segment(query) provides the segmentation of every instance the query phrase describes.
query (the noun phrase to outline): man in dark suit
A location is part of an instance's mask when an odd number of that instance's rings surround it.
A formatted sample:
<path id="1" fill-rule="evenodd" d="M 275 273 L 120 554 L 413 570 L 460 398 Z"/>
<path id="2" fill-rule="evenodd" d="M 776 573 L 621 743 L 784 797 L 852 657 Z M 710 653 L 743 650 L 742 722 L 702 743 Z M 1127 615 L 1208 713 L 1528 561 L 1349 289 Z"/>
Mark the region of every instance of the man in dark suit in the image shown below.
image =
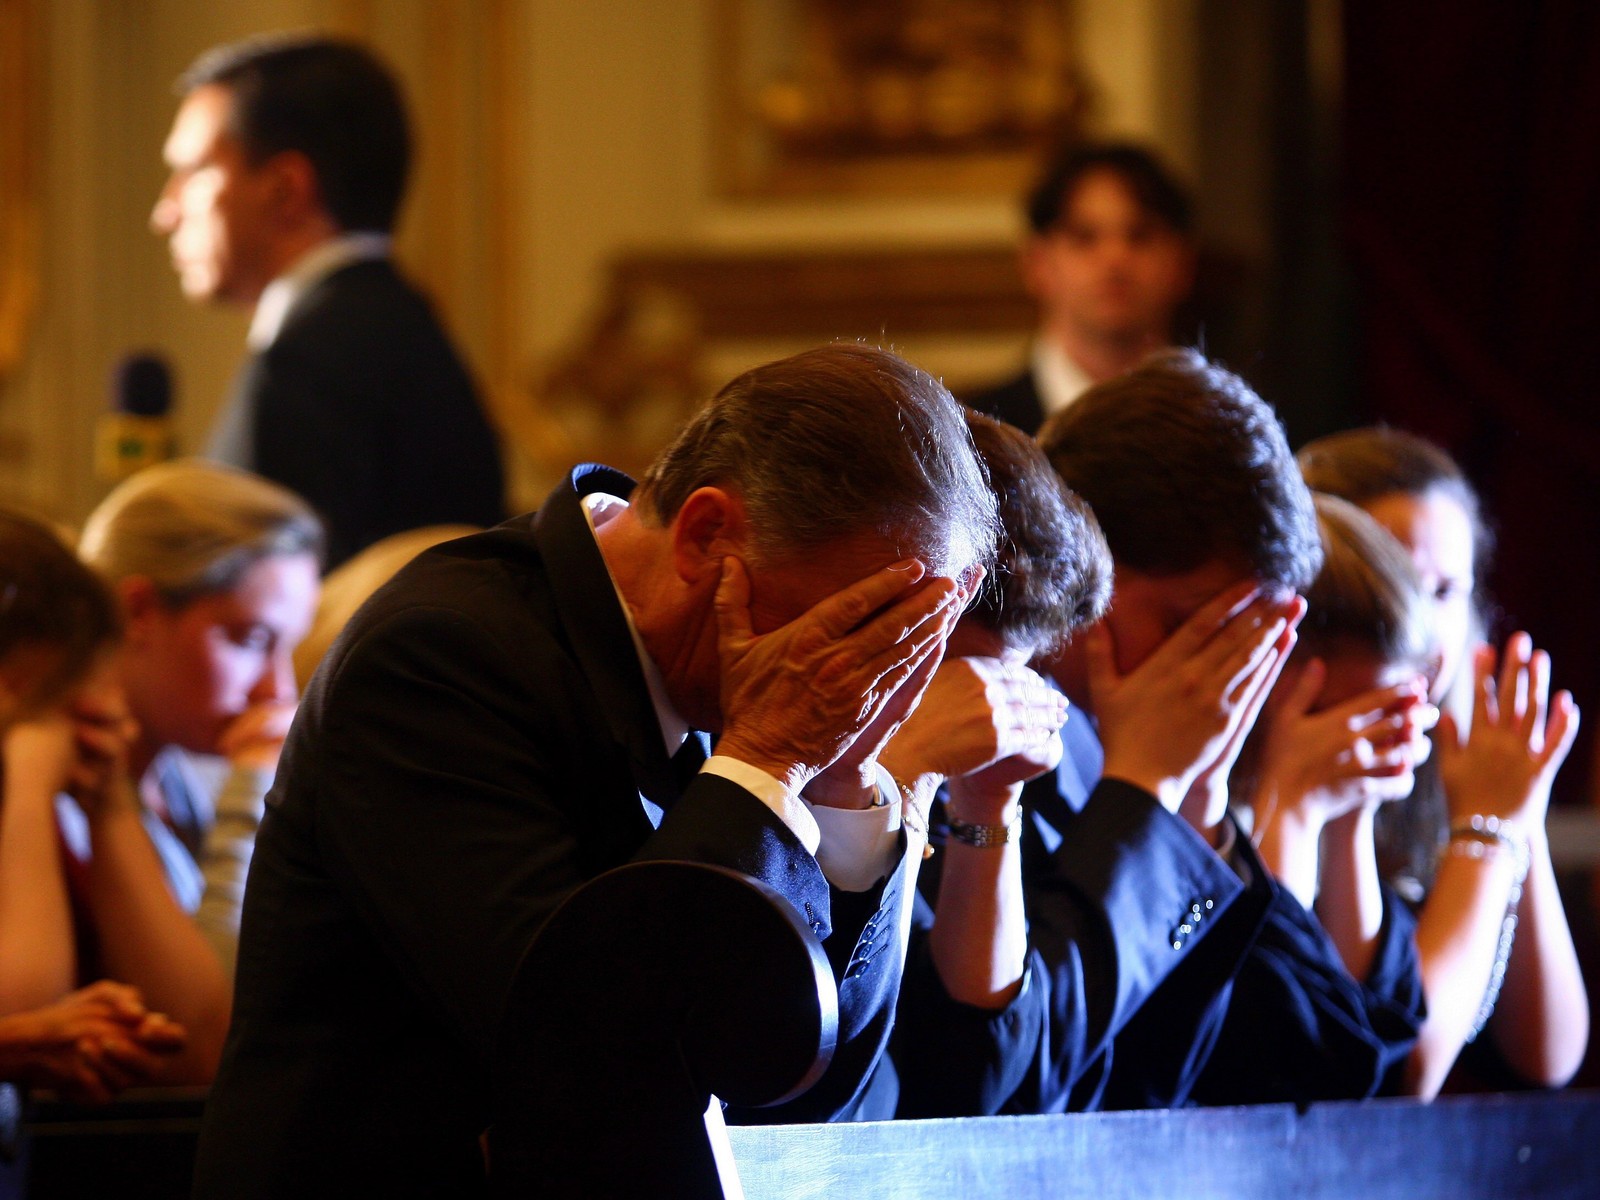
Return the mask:
<path id="1" fill-rule="evenodd" d="M 814 1121 L 853 1114 L 889 1033 L 921 840 L 902 820 L 899 789 L 878 783 L 877 750 L 920 693 L 978 570 L 994 553 L 995 509 L 954 402 L 938 383 L 886 352 L 838 345 L 753 370 L 722 389 L 638 485 L 606 468 L 579 468 L 538 513 L 425 553 L 360 612 L 320 669 L 295 724 L 258 839 L 243 918 L 234 1022 L 201 1135 L 197 1195 L 234 1197 L 302 1194 L 473 1195 L 484 1185 L 479 1137 L 494 1118 L 488 1096 L 503 1001 L 523 950 L 557 905 L 588 878 L 635 858 L 685 858 L 737 868 L 779 890 L 822 938 L 840 985 L 840 1044 L 824 1076 L 786 1115 Z M 719 735 L 715 753 L 696 774 L 681 761 L 703 751 L 696 729 Z"/>
<path id="2" fill-rule="evenodd" d="M 1179 810 L 1187 779 L 1218 769 L 1263 702 L 1285 654 L 1297 599 L 1246 608 L 1234 587 L 1195 614 L 1164 612 L 1161 622 L 1183 625 L 1159 652 L 1147 638 L 1123 637 L 1145 662 L 1124 662 L 1125 678 L 1107 682 L 1113 666 L 1100 659 L 1096 674 L 1106 693 L 1074 691 L 1075 712 L 1063 731 L 1065 751 L 1056 770 L 1002 794 L 981 775 L 953 780 L 932 837 L 943 846 L 918 885 L 937 904 L 936 936 L 948 917 L 976 907 L 971 879 L 984 861 L 1010 892 L 1001 908 L 1027 909 L 1027 931 L 1012 953 L 1028 952 L 1028 986 L 1043 994 L 1047 1018 L 1031 1051 L 994 1058 L 987 1049 L 1012 1031 L 1005 1023 L 993 1034 L 946 1000 L 943 969 L 931 980 L 915 959 L 908 969 L 892 1062 L 901 1074 L 900 1116 L 964 1115 L 977 1111 L 1035 1112 L 1097 1107 L 1124 1044 L 1134 1056 L 1184 1030 L 1192 1044 L 1196 1018 L 1181 1003 L 1205 1010 L 1207 991 L 1184 987 L 1167 1022 L 1132 1039 L 1125 1033 L 1147 1005 L 1196 972 L 1228 971 L 1259 923 L 1263 898 Z M 1149 602 L 1149 585 L 1118 569 L 1119 591 L 1111 597 L 1112 553 L 1089 511 L 1027 435 L 974 413 L 974 438 L 1000 497 L 1004 538 L 993 586 L 951 637 L 950 654 L 1001 653 L 1058 665 L 1104 637 L 1101 631 L 1062 647 L 1079 628 L 1119 618 L 1128 629 Z M 1225 492 L 1261 486 L 1263 505 L 1287 544 L 1263 562 L 1263 573 L 1297 578 L 1316 555 L 1294 500 L 1305 498 L 1285 446 L 1258 479 L 1231 481 Z M 893 769 L 964 740 L 941 711 L 952 696 L 944 677 L 973 661 L 948 657 L 925 698 L 885 754 Z M 1090 422 L 1080 443 L 1085 454 L 1121 459 L 1120 447 Z M 1204 408 L 1205 376 L 1170 371 L 1166 382 L 1193 391 L 1195 402 L 1174 409 Z M 1141 416 L 1137 399 L 1130 404 L 1131 425 L 1170 443 L 1173 430 Z M 1122 540 L 1128 525 L 1113 496 L 1088 478 Z M 1222 442 L 1231 435 L 1273 449 L 1265 430 L 1237 429 L 1217 419 Z M 1099 715 L 1110 752 L 1103 751 L 1090 713 Z M 1105 580 L 1098 589 L 1077 590 L 1097 575 Z M 940 1046 L 931 1063 L 916 1047 Z M 968 1006 L 997 1008 L 969 994 Z"/>
<path id="3" fill-rule="evenodd" d="M 1204 891 L 1171 930 L 1172 968 L 1076 1080 L 1056 1062 L 1043 1090 L 1019 1092 L 1015 1108 L 1121 1108 L 1313 1097 L 1299 1082 L 1319 1072 L 1348 1097 L 1370 1094 L 1380 1079 L 1351 1084 L 1366 1064 L 1393 1063 L 1391 1021 L 1356 983 L 1330 983 L 1343 970 L 1307 928 L 1316 924 L 1266 869 L 1229 811 L 1228 775 L 1287 654 L 1322 552 L 1310 499 L 1273 412 L 1243 381 L 1190 351 L 1171 351 L 1089 392 L 1043 427 L 1040 443 L 1064 481 L 1095 508 L 1115 561 L 1116 589 L 1110 611 L 1092 634 L 1069 645 L 1048 668 L 1074 701 L 1097 721 L 1069 727 L 1068 754 L 1074 770 L 1030 785 L 1023 871 L 1034 926 L 1048 932 L 1058 922 L 1070 845 L 1095 834 L 1089 819 L 1104 788 L 1139 784 L 1146 795 L 1126 811 L 1165 809 L 1186 823 L 1210 858 L 1235 874 L 1226 906 Z M 1403 986 L 1405 947 L 1392 943 L 1375 972 L 1372 987 Z M 1228 661 L 1229 629 L 1253 630 L 1252 652 L 1219 673 L 1206 670 Z M 1046 956 L 1057 976 L 1075 967 L 1065 944 Z M 1113 909 L 1110 918 L 1120 937 L 1124 924 Z"/>
<path id="4" fill-rule="evenodd" d="M 329 530 L 329 566 L 391 533 L 437 523 L 496 524 L 503 516 L 503 481 L 498 446 L 464 366 L 424 298 L 396 273 L 388 257 L 410 158 L 410 135 L 399 89 L 385 68 L 359 46 L 319 37 L 260 39 L 215 49 L 200 58 L 180 82 L 185 95 L 163 151 L 171 174 L 151 215 L 152 228 L 167 239 L 186 296 L 251 306 L 250 358 L 213 433 L 209 456 L 260 473 L 299 492 L 319 510 Z"/>
<path id="5" fill-rule="evenodd" d="M 1027 368 L 1015 377 L 967 399 L 971 405 L 1031 433 L 1088 388 L 1131 369 L 1148 354 L 1172 341 L 1174 315 L 1193 287 L 1192 204 L 1180 185 L 1148 150 L 1127 144 L 1072 144 L 1049 164 L 1026 203 L 1029 232 L 1020 257 L 1025 286 L 1039 305 L 1040 319 Z"/>

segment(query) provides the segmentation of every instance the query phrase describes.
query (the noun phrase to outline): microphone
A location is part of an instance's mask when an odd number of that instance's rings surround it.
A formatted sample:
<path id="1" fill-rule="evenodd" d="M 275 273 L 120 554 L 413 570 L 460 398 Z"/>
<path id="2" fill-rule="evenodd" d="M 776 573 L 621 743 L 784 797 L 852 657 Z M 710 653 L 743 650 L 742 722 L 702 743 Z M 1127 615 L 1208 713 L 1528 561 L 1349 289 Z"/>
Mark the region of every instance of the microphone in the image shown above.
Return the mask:
<path id="1" fill-rule="evenodd" d="M 95 452 L 95 473 L 102 483 L 116 484 L 142 469 L 175 456 L 175 435 L 169 415 L 172 403 L 172 374 L 164 357 L 153 353 L 135 353 L 122 358 L 112 373 L 110 410 L 97 422 Z"/>

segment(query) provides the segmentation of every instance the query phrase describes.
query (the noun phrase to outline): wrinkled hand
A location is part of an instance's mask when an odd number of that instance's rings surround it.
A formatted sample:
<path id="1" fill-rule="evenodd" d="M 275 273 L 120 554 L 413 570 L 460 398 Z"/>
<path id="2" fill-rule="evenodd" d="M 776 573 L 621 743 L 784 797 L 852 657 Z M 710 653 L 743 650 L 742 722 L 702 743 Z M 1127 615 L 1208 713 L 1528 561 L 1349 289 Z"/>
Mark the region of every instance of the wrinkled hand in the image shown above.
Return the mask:
<path id="1" fill-rule="evenodd" d="M 1326 667 L 1320 659 L 1312 659 L 1265 726 L 1258 797 L 1258 822 L 1263 826 L 1275 814 L 1291 812 L 1320 826 L 1362 807 L 1407 797 L 1415 787 L 1415 767 L 1426 759 L 1430 747 L 1426 735 L 1438 718 L 1437 710 L 1426 702 L 1426 684 L 1421 678 L 1366 692 L 1314 714 L 1310 710 L 1326 679 Z"/>
<path id="2" fill-rule="evenodd" d="M 135 988 L 103 980 L 70 995 L 50 1007 L 16 1014 L 0 1020 L 0 1046 L 6 1059 L 17 1063 L 11 1073 L 27 1085 L 54 1089 L 71 1100 L 101 1104 L 129 1086 L 155 1078 L 169 1057 L 183 1048 L 186 1032 L 162 1014 L 149 1012 Z"/>
<path id="3" fill-rule="evenodd" d="M 270 701 L 252 705 L 229 724 L 218 740 L 218 750 L 233 766 L 271 772 L 276 770 L 282 749 L 297 709 L 297 702 Z"/>
<path id="4" fill-rule="evenodd" d="M 1262 596 L 1253 584 L 1228 589 L 1200 608 L 1141 664 L 1124 676 L 1117 668 L 1110 634 L 1103 623 L 1090 630 L 1085 648 L 1090 693 L 1105 753 L 1104 775 L 1129 781 L 1154 794 L 1167 810 L 1175 812 L 1198 782 L 1204 792 L 1208 778 L 1225 787 L 1226 777 L 1295 643 L 1295 629 L 1306 609 L 1299 595 L 1277 600 Z"/>
<path id="5" fill-rule="evenodd" d="M 890 735 L 918 696 L 913 681 L 927 679 L 926 664 L 939 656 L 965 596 L 954 579 L 924 579 L 923 565 L 912 560 L 887 567 L 827 598 L 787 625 L 762 636 L 753 633 L 749 611 L 750 585 L 743 563 L 731 557 L 725 559 L 715 599 L 722 673 L 721 700 L 724 727 L 716 750 L 766 771 L 796 792 L 861 741 L 853 762 L 857 770 Z"/>
<path id="6" fill-rule="evenodd" d="M 1507 640 L 1504 661 L 1496 681 L 1496 654 L 1491 646 L 1480 646 L 1474 657 L 1474 710 L 1471 728 L 1464 743 L 1457 724 L 1448 713 L 1440 720 L 1437 737 L 1441 776 L 1453 820 L 1480 814 L 1517 822 L 1530 836 L 1537 836 L 1543 826 L 1553 778 L 1569 752 L 1579 726 L 1579 711 L 1569 691 L 1549 697 L 1550 660 L 1547 652 L 1534 650 L 1530 636 L 1520 631 Z"/>
<path id="7" fill-rule="evenodd" d="M 968 806 L 986 809 L 1007 803 L 1016 785 L 1054 768 L 1062 752 L 1059 731 L 1069 712 L 1066 699 L 1031 669 L 992 658 L 970 657 L 946 661 L 939 669 L 921 702 L 879 758 L 897 779 L 914 782 L 951 780 L 952 796 L 959 792 L 963 799 L 963 819 L 980 819 L 967 813 Z"/>

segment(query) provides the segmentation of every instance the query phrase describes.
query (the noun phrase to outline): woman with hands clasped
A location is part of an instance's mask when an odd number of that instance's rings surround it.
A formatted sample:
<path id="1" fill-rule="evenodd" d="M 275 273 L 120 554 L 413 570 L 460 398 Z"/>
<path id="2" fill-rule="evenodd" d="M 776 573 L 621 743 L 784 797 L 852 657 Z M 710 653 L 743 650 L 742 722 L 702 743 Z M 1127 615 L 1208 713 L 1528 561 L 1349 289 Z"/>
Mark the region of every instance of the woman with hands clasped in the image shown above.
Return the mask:
<path id="1" fill-rule="evenodd" d="M 60 940 L 53 969 L 64 979 L 104 973 L 132 983 L 189 1029 L 190 1044 L 168 1078 L 203 1083 L 213 1073 L 228 1022 L 230 979 L 244 877 L 261 808 L 296 703 L 290 655 L 311 621 L 316 599 L 321 526 L 294 495 L 251 475 L 195 461 L 152 467 L 116 489 L 87 521 L 79 553 L 112 586 L 125 634 L 118 652 L 67 707 L 14 733 L 6 747 L 8 791 L 18 790 L 30 805 L 54 804 L 67 854 L 65 877 L 42 864 L 20 865 L 36 891 L 65 890 L 76 908 L 79 935 Z M 218 789 L 187 755 L 215 755 L 226 762 Z"/>
<path id="2" fill-rule="evenodd" d="M 1299 458 L 1309 484 L 1359 504 L 1402 543 L 1420 575 L 1438 647 L 1430 698 L 1449 710 L 1434 735 L 1435 752 L 1412 794 L 1380 816 L 1377 831 L 1394 875 L 1414 884 L 1421 899 L 1417 934 L 1429 1012 L 1407 1070 L 1407 1088 L 1425 1097 L 1437 1094 L 1464 1046 L 1484 1031 L 1500 1070 L 1538 1086 L 1560 1086 L 1578 1069 L 1588 1041 L 1588 1002 L 1551 861 L 1544 823 L 1551 784 L 1576 735 L 1579 713 L 1569 693 L 1549 694 L 1550 660 L 1524 632 L 1511 635 L 1501 657 L 1479 641 L 1474 593 L 1489 546 L 1476 495 L 1450 456 L 1424 440 L 1395 430 L 1372 428 L 1327 437 L 1304 447 Z"/>
<path id="3" fill-rule="evenodd" d="M 1104 614 L 1111 590 L 1111 563 L 1103 536 L 1086 504 L 1064 487 L 1035 443 L 1016 429 L 971 411 L 964 414 L 999 501 L 1003 533 L 996 569 L 948 638 L 944 657 L 918 704 L 879 758 L 923 814 L 932 808 L 931 833 L 938 852 L 923 870 L 913 938 L 899 1005 L 892 1061 L 899 1080 L 901 1117 L 995 1112 L 1042 1049 L 1043 984 L 1026 989 L 1030 955 L 1022 876 L 1022 789 L 1027 781 L 1055 770 L 1063 754 L 1060 730 L 1068 717 L 1067 698 L 1026 664 Z M 930 1043 L 943 1047 L 933 1060 L 921 1049 Z"/>
<path id="4" fill-rule="evenodd" d="M 1296 647 L 1231 773 L 1232 802 L 1246 813 L 1259 865 L 1274 882 L 1265 918 L 1239 973 L 1213 1055 L 1193 1094 L 1203 1104 L 1230 1104 L 1360 1098 L 1395 1089 L 1423 1016 L 1422 982 L 1410 910 L 1379 878 L 1373 839 L 1373 819 L 1380 806 L 1410 793 L 1415 765 L 1427 752 L 1425 733 L 1437 716 L 1425 698 L 1431 638 L 1416 576 L 1398 544 L 1358 508 L 1318 494 L 1314 499 L 1324 563 L 1305 593 L 1307 606 Z"/>
<path id="5" fill-rule="evenodd" d="M 69 982 L 54 971 L 62 942 L 70 943 L 70 916 L 60 887 L 32 890 L 28 871 L 16 869 L 38 861 L 59 871 L 60 854 L 50 795 L 33 804 L 6 771 L 15 728 L 57 709 L 116 640 L 117 622 L 113 602 L 96 579 L 48 529 L 24 518 L 0 511 L 0 750 L 0 789 L 6 797 L 0 811 L 0 1080 L 48 1088 L 76 1101 L 103 1102 L 122 1089 L 156 1076 L 186 1040 L 183 1028 L 160 1013 L 151 1012 L 136 989 L 106 980 L 68 994 Z"/>

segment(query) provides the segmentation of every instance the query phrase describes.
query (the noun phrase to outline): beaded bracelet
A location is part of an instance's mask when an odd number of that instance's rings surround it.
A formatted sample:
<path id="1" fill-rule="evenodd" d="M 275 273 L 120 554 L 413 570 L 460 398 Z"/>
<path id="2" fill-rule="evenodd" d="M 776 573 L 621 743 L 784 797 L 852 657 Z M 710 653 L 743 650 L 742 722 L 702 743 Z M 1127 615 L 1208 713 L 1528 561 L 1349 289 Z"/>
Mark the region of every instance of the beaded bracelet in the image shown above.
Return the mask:
<path id="1" fill-rule="evenodd" d="M 1475 814 L 1450 826 L 1448 839 L 1440 855 L 1461 856 L 1483 859 L 1500 850 L 1512 855 L 1514 876 L 1499 934 L 1494 960 L 1485 992 L 1466 1038 L 1469 1043 L 1476 1039 L 1492 1014 L 1503 985 L 1518 923 L 1518 909 L 1531 855 L 1528 839 L 1520 833 L 1513 822 L 1491 815 Z"/>

